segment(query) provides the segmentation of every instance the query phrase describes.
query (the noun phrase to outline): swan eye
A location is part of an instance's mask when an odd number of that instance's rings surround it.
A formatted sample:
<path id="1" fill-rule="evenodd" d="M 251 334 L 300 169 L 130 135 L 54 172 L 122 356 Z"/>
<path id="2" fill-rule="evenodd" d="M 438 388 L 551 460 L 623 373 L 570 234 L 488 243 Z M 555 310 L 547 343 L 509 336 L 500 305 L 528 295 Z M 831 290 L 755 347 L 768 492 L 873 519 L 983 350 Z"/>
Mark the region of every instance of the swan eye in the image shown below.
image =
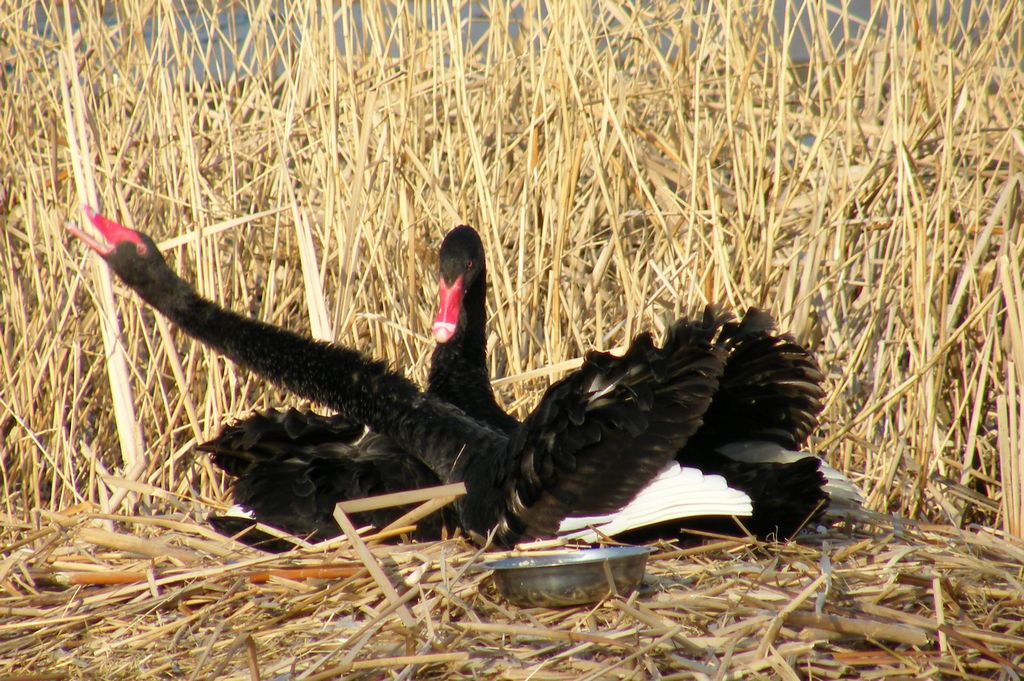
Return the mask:
<path id="1" fill-rule="evenodd" d="M 474 264 L 474 260 L 470 259 L 468 260 L 467 260 L 465 268 L 468 270 L 472 268 Z"/>

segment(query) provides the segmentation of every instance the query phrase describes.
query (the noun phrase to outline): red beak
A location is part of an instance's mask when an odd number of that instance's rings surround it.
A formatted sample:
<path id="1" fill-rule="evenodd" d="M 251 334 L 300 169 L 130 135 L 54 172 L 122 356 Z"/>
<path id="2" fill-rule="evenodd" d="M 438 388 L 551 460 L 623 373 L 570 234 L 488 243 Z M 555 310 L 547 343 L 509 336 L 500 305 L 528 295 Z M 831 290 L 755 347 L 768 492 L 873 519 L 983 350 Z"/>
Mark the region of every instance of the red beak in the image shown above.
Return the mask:
<path id="1" fill-rule="evenodd" d="M 464 293 L 463 277 L 460 275 L 452 285 L 448 286 L 443 278 L 439 278 L 439 297 L 438 312 L 433 325 L 433 335 L 436 343 L 446 343 L 455 335 L 458 324 L 458 320 Z"/>
<path id="2" fill-rule="evenodd" d="M 108 256 L 116 249 L 117 245 L 123 242 L 128 242 L 135 245 L 139 255 L 146 255 L 147 247 L 136 232 L 113 221 L 98 213 L 86 204 L 82 204 L 82 209 L 88 220 L 101 234 L 107 243 L 100 243 L 82 231 L 73 223 L 67 223 L 66 227 L 70 233 L 80 239 L 91 249 L 102 256 Z"/>

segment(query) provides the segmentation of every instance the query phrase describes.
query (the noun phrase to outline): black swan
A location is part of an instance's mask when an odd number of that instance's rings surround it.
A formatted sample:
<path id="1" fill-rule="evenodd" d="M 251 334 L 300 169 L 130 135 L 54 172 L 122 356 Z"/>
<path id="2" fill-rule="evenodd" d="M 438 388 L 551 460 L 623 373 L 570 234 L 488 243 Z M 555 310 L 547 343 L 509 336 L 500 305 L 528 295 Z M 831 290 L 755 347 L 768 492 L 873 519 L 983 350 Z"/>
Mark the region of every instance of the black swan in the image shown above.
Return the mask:
<path id="1" fill-rule="evenodd" d="M 311 340 L 224 309 L 201 297 L 168 267 L 150 237 L 122 226 L 84 207 L 85 215 L 106 241 L 98 242 L 70 223 L 67 229 L 100 255 L 129 287 L 188 334 L 241 365 L 300 396 L 325 405 L 387 437 L 405 452 L 412 453 L 442 481 L 464 481 L 468 493 L 455 504 L 459 525 L 476 541 L 510 545 L 522 539 L 554 537 L 576 518 L 606 519 L 610 515 L 628 516 L 633 508 L 643 508 L 647 494 L 661 495 L 636 522 L 642 525 L 669 520 L 675 503 L 692 490 L 701 473 L 693 468 L 685 475 L 673 460 L 702 422 L 725 369 L 726 352 L 717 340 L 723 328 L 713 316 L 699 322 L 679 321 L 671 326 L 662 347 L 656 347 L 648 333 L 637 337 L 623 356 L 590 352 L 580 369 L 550 387 L 534 411 L 510 433 L 475 419 L 442 399 L 422 392 L 404 378 L 350 349 Z M 750 516 L 750 499 L 742 492 L 724 489 L 715 499 L 714 514 Z M 707 476 L 708 490 L 726 487 L 719 476 Z M 615 532 L 632 528 L 614 523 Z"/>
<path id="2" fill-rule="evenodd" d="M 655 528 L 654 535 L 684 527 L 726 534 L 748 531 L 760 537 L 788 538 L 826 513 L 840 514 L 863 503 L 860 493 L 847 478 L 815 456 L 799 450 L 816 427 L 825 393 L 821 387 L 822 375 L 812 355 L 789 336 L 777 334 L 771 316 L 752 307 L 738 323 L 708 305 L 701 325 L 720 329 L 716 343 L 726 352 L 726 365 L 717 390 L 699 428 L 675 457 L 683 469 L 694 468 L 706 476 L 721 475 L 730 488 L 744 492 L 752 501 L 753 513 L 738 525 L 733 518 L 709 515 L 676 520 L 668 527 Z M 439 307 L 432 331 L 437 344 L 432 359 L 429 390 L 467 413 L 505 431 L 515 430 L 519 422 L 497 405 L 486 369 L 485 324 L 486 273 L 484 247 L 475 229 L 462 225 L 447 234 L 440 251 Z"/>
<path id="3" fill-rule="evenodd" d="M 821 397 L 820 376 L 809 353 L 791 341 L 773 334 L 769 316 L 751 309 L 740 323 L 725 322 L 720 341 L 729 353 L 724 376 L 701 427 L 676 458 L 684 467 L 722 476 L 731 488 L 742 491 L 753 500 L 753 514 L 739 523 L 719 515 L 690 518 L 647 530 L 641 537 L 670 535 L 683 528 L 734 534 L 748 531 L 762 537 L 787 538 L 818 516 L 835 490 L 822 479 L 817 458 L 793 451 L 814 428 Z M 198 447 L 213 454 L 214 463 L 238 479 L 232 491 L 237 505 L 228 515 L 208 517 L 216 529 L 231 536 L 247 529 L 241 540 L 262 548 L 285 548 L 289 545 L 250 528 L 258 521 L 313 540 L 327 539 L 339 533 L 331 512 L 338 501 L 441 483 L 429 469 L 379 434 L 364 435 L 364 427 L 343 417 L 293 410 L 260 412 L 225 428 L 217 438 Z M 466 414 L 509 433 L 519 422 L 498 406 L 486 371 L 485 324 L 486 271 L 483 245 L 474 229 L 462 225 L 448 233 L 439 251 L 439 302 L 433 332 L 437 344 L 431 362 L 427 391 L 461 408 Z M 438 538 L 443 527 L 454 527 L 453 517 L 436 514 L 420 522 L 414 537 L 424 539 Z M 384 527 L 407 508 L 379 510 L 354 516 L 356 523 Z M 699 495 L 714 496 L 700 475 L 695 493 L 694 512 L 713 511 Z"/>

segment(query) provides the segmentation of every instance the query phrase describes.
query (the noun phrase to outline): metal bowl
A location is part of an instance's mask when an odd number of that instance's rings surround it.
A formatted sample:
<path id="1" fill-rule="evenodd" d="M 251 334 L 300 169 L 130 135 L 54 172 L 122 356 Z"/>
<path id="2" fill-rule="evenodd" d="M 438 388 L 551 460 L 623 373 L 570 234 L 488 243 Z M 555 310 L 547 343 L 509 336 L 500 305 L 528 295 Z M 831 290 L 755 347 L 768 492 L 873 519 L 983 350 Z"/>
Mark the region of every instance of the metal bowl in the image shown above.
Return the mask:
<path id="1" fill-rule="evenodd" d="M 594 603 L 612 594 L 627 595 L 636 589 L 644 576 L 646 562 L 651 549 L 644 547 L 610 547 L 535 556 L 522 556 L 486 563 L 482 567 L 493 570 L 495 582 L 501 595 L 511 602 L 523 606 L 559 607 Z"/>

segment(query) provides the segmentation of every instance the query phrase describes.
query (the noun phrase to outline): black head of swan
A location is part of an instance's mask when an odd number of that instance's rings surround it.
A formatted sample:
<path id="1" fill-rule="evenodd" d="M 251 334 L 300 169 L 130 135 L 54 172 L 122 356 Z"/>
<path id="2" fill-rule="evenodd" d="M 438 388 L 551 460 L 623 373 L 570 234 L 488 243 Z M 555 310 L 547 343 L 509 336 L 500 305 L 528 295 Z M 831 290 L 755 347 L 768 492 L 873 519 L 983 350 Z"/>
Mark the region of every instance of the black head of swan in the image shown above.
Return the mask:
<path id="1" fill-rule="evenodd" d="M 459 523 L 473 538 L 508 545 L 521 539 L 554 537 L 570 518 L 608 518 L 625 509 L 656 483 L 666 485 L 671 497 L 674 481 L 663 473 L 700 425 L 725 368 L 725 351 L 715 342 L 721 326 L 682 321 L 672 325 L 660 349 L 646 333 L 636 338 L 622 357 L 590 352 L 581 368 L 549 388 L 534 411 L 510 433 L 472 418 L 450 403 L 421 391 L 404 378 L 351 349 L 320 342 L 238 315 L 203 298 L 167 267 L 154 242 L 146 234 L 131 230 L 85 208 L 86 216 L 104 239 L 95 240 L 71 224 L 68 229 L 102 257 L 124 282 L 183 331 L 242 366 L 277 383 L 297 395 L 325 405 L 387 437 L 405 451 L 413 454 L 443 481 L 464 481 L 468 493 L 455 504 Z"/>
<path id="2" fill-rule="evenodd" d="M 432 330 L 436 345 L 432 356 L 428 379 L 429 392 L 459 407 L 469 415 L 505 432 L 512 432 L 520 423 L 498 405 L 491 387 L 486 363 L 486 317 L 485 304 L 487 284 L 485 252 L 478 233 L 471 227 L 463 225 L 452 229 L 445 237 L 439 250 L 438 307 Z"/>

